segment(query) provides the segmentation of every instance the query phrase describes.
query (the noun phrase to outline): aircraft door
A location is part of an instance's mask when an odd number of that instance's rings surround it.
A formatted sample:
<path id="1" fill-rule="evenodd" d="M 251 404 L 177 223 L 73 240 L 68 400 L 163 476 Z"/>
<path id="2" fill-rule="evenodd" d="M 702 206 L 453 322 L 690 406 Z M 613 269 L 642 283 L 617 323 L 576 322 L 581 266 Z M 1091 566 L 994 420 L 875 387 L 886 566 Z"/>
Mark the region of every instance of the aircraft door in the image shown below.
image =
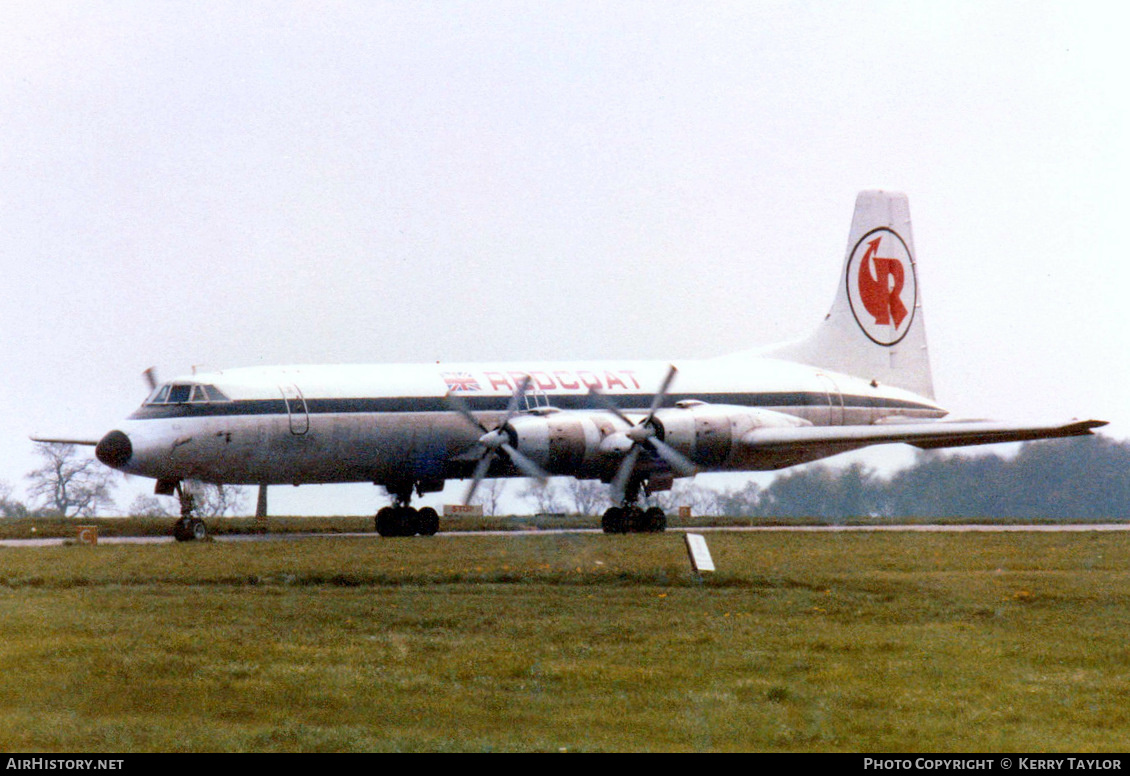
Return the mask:
<path id="1" fill-rule="evenodd" d="M 286 405 L 289 422 L 289 426 L 291 433 L 297 436 L 306 434 L 309 430 L 309 417 L 307 404 L 301 391 L 296 385 L 291 384 L 279 386 Z"/>
<path id="2" fill-rule="evenodd" d="M 828 409 L 827 424 L 836 426 L 844 424 L 844 407 L 843 396 L 834 380 L 828 375 L 821 373 L 818 376 L 826 395 L 828 404 Z"/>

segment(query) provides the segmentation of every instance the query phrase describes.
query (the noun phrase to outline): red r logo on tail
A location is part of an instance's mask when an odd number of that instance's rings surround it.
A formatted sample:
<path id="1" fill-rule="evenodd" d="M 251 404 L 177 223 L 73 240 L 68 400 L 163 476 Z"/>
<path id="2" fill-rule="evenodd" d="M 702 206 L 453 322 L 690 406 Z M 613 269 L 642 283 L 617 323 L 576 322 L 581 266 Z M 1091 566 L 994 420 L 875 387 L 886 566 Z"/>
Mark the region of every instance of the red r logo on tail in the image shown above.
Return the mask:
<path id="1" fill-rule="evenodd" d="M 864 334 L 878 345 L 893 346 L 903 338 L 911 326 L 916 298 L 916 282 L 913 263 L 908 247 L 898 234 L 884 227 L 869 231 L 854 247 L 848 261 L 846 282 L 849 300 L 854 317 Z M 886 255 L 880 256 L 880 249 Z"/>
<path id="2" fill-rule="evenodd" d="M 873 316 L 877 325 L 889 325 L 892 317 L 896 328 L 900 326 L 908 312 L 901 299 L 901 294 L 905 281 L 905 274 L 902 262 L 898 259 L 875 257 L 882 238 L 877 237 L 866 244 L 869 246 L 861 261 L 858 277 L 859 293 L 865 309 Z"/>

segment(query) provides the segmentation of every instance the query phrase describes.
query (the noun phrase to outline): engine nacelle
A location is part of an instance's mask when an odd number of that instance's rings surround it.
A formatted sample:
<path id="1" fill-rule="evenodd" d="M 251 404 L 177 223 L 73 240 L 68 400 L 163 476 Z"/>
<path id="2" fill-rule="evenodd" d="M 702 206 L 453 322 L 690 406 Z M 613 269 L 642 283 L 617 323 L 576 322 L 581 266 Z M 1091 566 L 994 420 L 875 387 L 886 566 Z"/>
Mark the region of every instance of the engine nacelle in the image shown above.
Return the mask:
<path id="1" fill-rule="evenodd" d="M 646 435 L 637 433 L 641 427 L 628 425 L 609 411 L 562 411 L 539 415 L 524 415 L 512 418 L 506 427 L 512 444 L 548 474 L 577 476 L 581 478 L 607 476 L 631 449 L 636 435 L 643 441 Z M 752 430 L 769 427 L 789 427 L 809 425 L 808 421 L 781 413 L 755 408 L 686 402 L 677 407 L 657 411 L 651 421 L 656 435 L 703 470 L 723 467 L 731 456 L 736 441 Z"/>
<path id="2" fill-rule="evenodd" d="M 677 408 L 660 410 L 656 413 L 653 421 L 662 440 L 704 470 L 722 467 L 731 456 L 735 442 L 751 431 L 769 427 L 793 427 L 811 425 L 808 421 L 775 411 L 740 406 L 687 403 Z"/>
<path id="3" fill-rule="evenodd" d="M 514 445 L 548 474 L 595 476 L 599 472 L 607 451 L 602 449 L 602 441 L 625 431 L 625 424 L 609 413 L 599 412 L 556 412 L 541 416 L 522 416 L 513 418 L 508 425 Z"/>

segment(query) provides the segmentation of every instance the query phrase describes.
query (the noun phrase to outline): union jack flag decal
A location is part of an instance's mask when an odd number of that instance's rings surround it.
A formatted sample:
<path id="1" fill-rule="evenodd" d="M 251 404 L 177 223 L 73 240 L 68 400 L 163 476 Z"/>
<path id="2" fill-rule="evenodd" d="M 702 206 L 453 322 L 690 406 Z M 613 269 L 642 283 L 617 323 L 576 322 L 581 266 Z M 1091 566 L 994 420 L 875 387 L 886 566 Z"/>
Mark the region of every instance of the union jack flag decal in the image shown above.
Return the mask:
<path id="1" fill-rule="evenodd" d="M 479 391 L 481 388 L 476 378 L 470 372 L 443 372 L 442 376 L 450 392 L 458 392 Z"/>

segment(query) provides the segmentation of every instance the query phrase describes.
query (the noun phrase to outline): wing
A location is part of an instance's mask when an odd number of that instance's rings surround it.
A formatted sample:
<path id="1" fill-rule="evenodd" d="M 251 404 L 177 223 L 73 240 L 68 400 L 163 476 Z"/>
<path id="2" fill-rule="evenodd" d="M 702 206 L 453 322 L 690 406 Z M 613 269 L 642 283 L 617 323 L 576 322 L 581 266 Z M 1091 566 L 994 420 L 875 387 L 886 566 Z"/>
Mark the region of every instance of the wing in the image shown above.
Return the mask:
<path id="1" fill-rule="evenodd" d="M 35 436 L 31 436 L 30 440 L 38 443 L 59 444 L 94 446 L 98 446 L 99 440 L 65 438 L 50 438 Z"/>
<path id="2" fill-rule="evenodd" d="M 802 450 L 812 448 L 840 448 L 844 451 L 875 444 L 892 443 L 905 443 L 924 449 L 929 449 L 1091 435 L 1094 429 L 1108 424 L 1103 420 L 1074 420 L 1066 423 L 1037 424 L 984 421 L 943 421 L 865 426 L 822 427 L 818 426 L 761 428 L 749 432 L 742 437 L 742 445 L 759 450 Z"/>

